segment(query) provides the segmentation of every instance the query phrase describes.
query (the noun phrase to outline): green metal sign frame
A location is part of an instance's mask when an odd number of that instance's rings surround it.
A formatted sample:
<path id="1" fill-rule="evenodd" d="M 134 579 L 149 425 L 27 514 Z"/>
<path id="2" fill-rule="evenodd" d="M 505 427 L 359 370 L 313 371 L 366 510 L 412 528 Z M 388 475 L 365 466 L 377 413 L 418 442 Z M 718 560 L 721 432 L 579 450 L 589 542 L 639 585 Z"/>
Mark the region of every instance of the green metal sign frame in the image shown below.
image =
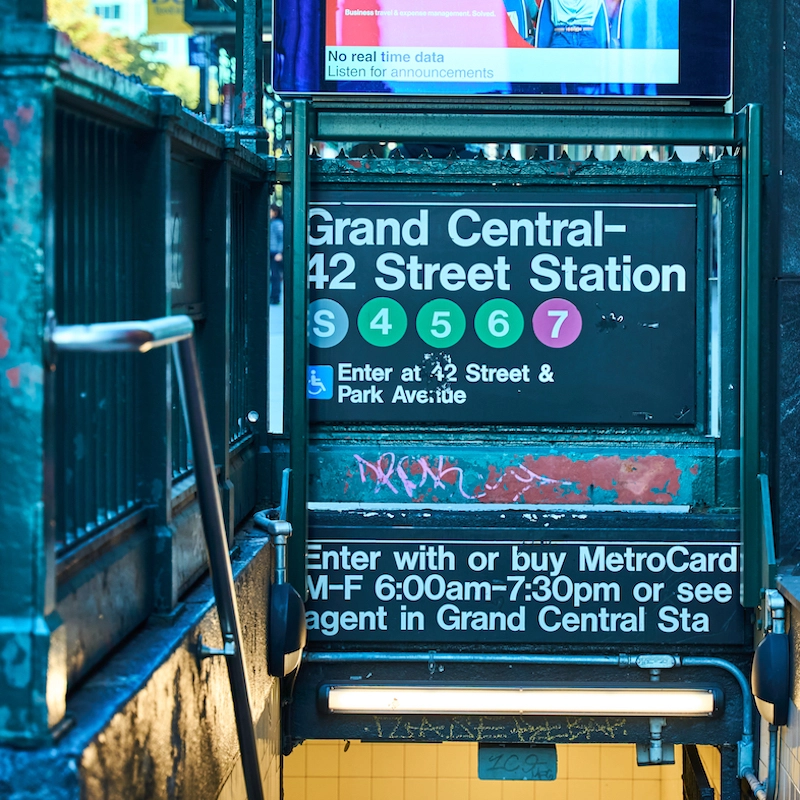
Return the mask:
<path id="1" fill-rule="evenodd" d="M 293 158 L 277 162 L 277 180 L 286 184 L 291 216 L 291 279 L 287 285 L 287 314 L 289 315 L 287 352 L 287 422 L 289 427 L 290 465 L 293 471 L 289 519 L 295 530 L 289 580 L 301 591 L 306 588 L 303 556 L 308 525 L 309 477 L 309 414 L 305 395 L 307 362 L 306 312 L 308 304 L 306 232 L 308 223 L 309 179 L 315 168 L 309 154 L 310 141 L 390 141 L 440 142 L 452 140 L 456 130 L 460 141 L 478 142 L 705 144 L 737 148 L 741 170 L 737 168 L 722 182 L 735 190 L 721 193 L 723 236 L 730 243 L 724 255 L 727 263 L 741 263 L 738 308 L 728 306 L 722 312 L 723 320 L 740 319 L 741 347 L 726 350 L 728 361 L 722 364 L 722 385 L 739 385 L 739 401 L 723 398 L 721 450 L 727 454 L 726 470 L 734 484 L 738 471 L 739 505 L 741 507 L 742 604 L 749 607 L 757 606 L 761 587 L 759 273 L 760 218 L 761 218 L 761 106 L 749 105 L 736 114 L 675 113 L 646 114 L 586 112 L 585 110 L 532 112 L 483 109 L 481 113 L 446 105 L 414 110 L 390 105 L 380 110 L 296 100 L 291 103 Z M 379 159 L 348 163 L 374 176 L 384 172 L 382 180 L 394 183 L 391 170 L 383 171 Z M 670 165 L 651 163 L 646 168 L 653 173 L 645 183 L 656 187 L 661 176 L 669 183 Z M 406 162 L 406 177 L 419 166 L 421 180 L 426 166 L 436 162 Z M 468 180 L 469 162 L 448 171 Z M 448 178 L 431 175 L 434 166 L 427 166 L 428 180 L 441 183 Z M 736 506 L 735 490 L 725 499 L 728 510 Z M 736 349 L 739 350 L 739 364 L 729 363 Z M 576 171 L 577 161 L 563 169 Z"/>

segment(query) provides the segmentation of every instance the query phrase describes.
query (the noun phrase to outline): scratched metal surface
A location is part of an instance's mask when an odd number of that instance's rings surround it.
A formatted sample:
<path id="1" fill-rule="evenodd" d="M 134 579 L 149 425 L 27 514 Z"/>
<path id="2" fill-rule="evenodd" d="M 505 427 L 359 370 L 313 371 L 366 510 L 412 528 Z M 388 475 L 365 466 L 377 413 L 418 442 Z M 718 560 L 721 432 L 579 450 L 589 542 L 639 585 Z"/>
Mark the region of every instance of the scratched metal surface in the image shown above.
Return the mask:
<path id="1" fill-rule="evenodd" d="M 713 445 L 663 445 L 656 447 L 642 447 L 626 441 L 618 443 L 608 442 L 596 445 L 565 443 L 561 445 L 530 441 L 510 445 L 497 442 L 463 445 L 437 438 L 430 441 L 410 443 L 399 441 L 360 441 L 344 444 L 318 442 L 310 449 L 311 501 L 321 503 L 385 503 L 420 504 L 455 503 L 468 505 L 507 504 L 600 505 L 679 505 L 714 504 L 715 455 Z"/>

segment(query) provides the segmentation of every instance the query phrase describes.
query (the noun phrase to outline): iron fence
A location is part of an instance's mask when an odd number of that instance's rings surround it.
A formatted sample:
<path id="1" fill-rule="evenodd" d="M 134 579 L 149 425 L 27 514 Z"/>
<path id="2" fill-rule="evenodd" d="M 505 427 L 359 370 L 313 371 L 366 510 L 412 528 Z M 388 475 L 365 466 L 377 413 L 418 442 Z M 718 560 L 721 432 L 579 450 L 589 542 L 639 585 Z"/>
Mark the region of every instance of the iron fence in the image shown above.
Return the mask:
<path id="1" fill-rule="evenodd" d="M 231 444 L 238 442 L 248 435 L 249 429 L 246 417 L 251 404 L 248 397 L 248 364 L 251 356 L 248 323 L 248 312 L 247 269 L 265 268 L 265 265 L 249 264 L 247 258 L 248 231 L 247 202 L 248 186 L 244 182 L 234 181 L 232 186 L 231 209 L 231 272 L 230 317 L 231 330 L 230 345 L 230 382 L 229 427 Z"/>
<path id="2" fill-rule="evenodd" d="M 67 324 L 126 320 L 134 315 L 136 306 L 133 182 L 130 159 L 131 133 L 121 128 L 63 108 L 57 110 L 55 126 L 55 293 L 56 318 Z M 75 545 L 124 516 L 138 504 L 137 482 L 138 454 L 134 430 L 137 401 L 137 365 L 129 354 L 110 354 L 99 359 L 71 353 L 63 356 L 57 372 L 58 417 L 57 466 L 57 539 L 59 550 Z"/>

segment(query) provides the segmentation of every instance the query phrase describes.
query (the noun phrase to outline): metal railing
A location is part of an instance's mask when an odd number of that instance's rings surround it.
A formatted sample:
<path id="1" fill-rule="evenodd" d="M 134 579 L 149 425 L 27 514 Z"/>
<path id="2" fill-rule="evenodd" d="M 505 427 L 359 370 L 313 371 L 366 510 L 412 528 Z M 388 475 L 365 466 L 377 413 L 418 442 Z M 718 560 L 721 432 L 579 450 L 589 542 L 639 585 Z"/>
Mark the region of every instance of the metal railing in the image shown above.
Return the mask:
<path id="1" fill-rule="evenodd" d="M 769 479 L 766 474 L 760 473 L 757 477 L 759 483 L 760 495 L 761 538 L 763 549 L 761 556 L 762 573 L 761 580 L 762 589 L 772 589 L 776 587 L 777 565 L 776 551 L 775 544 L 772 509 L 770 495 Z"/>
<path id="2" fill-rule="evenodd" d="M 236 443 L 250 433 L 246 415 L 253 405 L 248 397 L 247 371 L 249 351 L 251 345 L 248 327 L 248 306 L 250 299 L 247 284 L 248 265 L 247 260 L 248 231 L 246 210 L 247 196 L 247 187 L 237 180 L 232 183 L 231 212 L 231 241 L 230 344 L 230 402 L 229 407 L 230 443 Z M 267 269 L 269 265 L 249 265 L 251 269 Z"/>
<path id="3" fill-rule="evenodd" d="M 194 324 L 188 316 L 177 316 L 146 321 L 76 326 L 59 326 L 51 314 L 48 335 L 51 368 L 56 362 L 55 356 L 58 351 L 103 354 L 123 352 L 137 353 L 173 344 L 181 397 L 195 456 L 195 472 L 209 566 L 224 645 L 220 651 L 205 649 L 200 652 L 201 657 L 221 655 L 226 658 L 248 800 L 264 800 L 250 701 L 250 695 L 236 597 L 203 393 L 194 339 Z"/>
<path id="4" fill-rule="evenodd" d="M 130 160 L 130 134 L 125 130 L 72 111 L 58 109 L 55 125 L 55 255 L 58 266 L 55 307 L 58 318 L 69 324 L 129 319 L 136 308 L 135 273 L 133 265 L 134 222 Z M 56 386 L 59 402 L 56 454 L 59 478 L 58 491 L 60 498 L 56 534 L 59 551 L 80 543 L 130 512 L 140 503 L 137 488 L 138 452 L 133 431 L 137 404 L 137 366 L 130 354 L 117 353 L 99 363 L 78 352 L 63 359 Z"/>
<path id="5" fill-rule="evenodd" d="M 173 480 L 177 481 L 190 475 L 194 466 L 190 440 L 187 431 L 182 404 L 177 389 L 179 378 L 177 367 L 174 363 L 171 368 L 172 386 L 172 413 L 171 446 L 172 474 Z"/>

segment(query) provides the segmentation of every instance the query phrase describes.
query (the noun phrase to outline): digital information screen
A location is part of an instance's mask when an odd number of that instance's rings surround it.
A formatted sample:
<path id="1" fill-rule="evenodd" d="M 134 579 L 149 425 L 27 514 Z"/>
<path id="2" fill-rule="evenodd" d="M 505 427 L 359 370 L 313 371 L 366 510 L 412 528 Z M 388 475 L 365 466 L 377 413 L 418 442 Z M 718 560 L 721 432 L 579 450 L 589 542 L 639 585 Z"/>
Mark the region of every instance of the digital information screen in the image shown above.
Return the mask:
<path id="1" fill-rule="evenodd" d="M 586 96 L 662 96 L 723 99 L 731 94 L 732 0 L 467 0 L 275 0 L 273 84 L 279 93 L 350 93 L 438 95 L 508 94 Z"/>
<path id="2" fill-rule="evenodd" d="M 307 387 L 312 422 L 404 424 L 559 424 L 693 425 L 696 420 L 697 197 L 690 193 L 498 190 L 445 191 L 314 190 L 309 213 L 309 360 Z"/>

